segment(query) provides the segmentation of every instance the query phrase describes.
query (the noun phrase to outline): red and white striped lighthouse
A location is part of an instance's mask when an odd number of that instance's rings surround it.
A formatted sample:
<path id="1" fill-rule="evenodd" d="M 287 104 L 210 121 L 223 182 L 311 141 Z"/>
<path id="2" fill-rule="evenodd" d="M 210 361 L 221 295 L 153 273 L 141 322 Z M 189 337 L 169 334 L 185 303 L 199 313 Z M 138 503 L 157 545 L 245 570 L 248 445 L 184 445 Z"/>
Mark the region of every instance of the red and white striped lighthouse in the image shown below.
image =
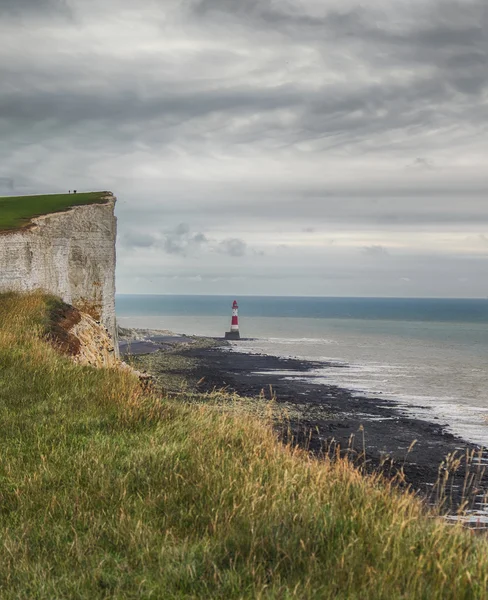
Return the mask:
<path id="1" fill-rule="evenodd" d="M 238 316 L 238 305 L 235 299 L 232 306 L 232 315 L 231 326 L 230 331 L 225 333 L 225 339 L 240 339 L 239 329 Z"/>
<path id="2" fill-rule="evenodd" d="M 238 318 L 238 305 L 236 300 L 234 300 L 232 307 L 231 331 L 239 331 Z"/>

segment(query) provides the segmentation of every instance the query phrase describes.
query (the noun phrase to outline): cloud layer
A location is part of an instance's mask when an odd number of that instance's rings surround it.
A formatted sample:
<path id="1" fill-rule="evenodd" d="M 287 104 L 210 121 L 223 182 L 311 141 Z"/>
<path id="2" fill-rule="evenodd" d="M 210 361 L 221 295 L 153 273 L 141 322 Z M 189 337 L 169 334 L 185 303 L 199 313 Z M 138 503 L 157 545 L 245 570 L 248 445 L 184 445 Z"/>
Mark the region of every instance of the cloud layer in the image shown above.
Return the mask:
<path id="1" fill-rule="evenodd" d="M 118 289 L 125 292 L 271 294 L 485 296 L 488 219 L 487 187 L 488 125 L 488 9 L 484 0 L 385 0 L 373 0 L 366 4 L 350 0 L 301 0 L 297 2 L 265 0 L 141 0 L 137 5 L 127 0 L 0 0 L 0 193 L 13 194 L 70 189 L 112 189 L 118 197 L 119 232 Z"/>

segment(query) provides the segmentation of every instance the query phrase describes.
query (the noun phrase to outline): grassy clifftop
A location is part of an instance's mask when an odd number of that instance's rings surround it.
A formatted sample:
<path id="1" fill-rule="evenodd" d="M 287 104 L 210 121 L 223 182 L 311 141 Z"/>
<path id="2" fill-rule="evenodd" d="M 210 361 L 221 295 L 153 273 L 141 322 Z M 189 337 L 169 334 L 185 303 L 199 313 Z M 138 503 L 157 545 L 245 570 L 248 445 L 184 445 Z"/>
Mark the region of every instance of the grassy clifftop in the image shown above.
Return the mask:
<path id="1" fill-rule="evenodd" d="M 241 412 L 238 418 L 224 406 L 178 402 L 143 394 L 132 374 L 77 366 L 56 352 L 43 338 L 56 300 L 38 295 L 20 296 L 0 295 L 0 597 L 4 599 L 100 598 L 343 599 L 425 599 L 460 600 L 488 598 L 488 541 L 458 527 L 450 527 L 424 510 L 419 502 L 407 494 L 401 495 L 379 479 L 364 477 L 345 461 L 316 461 L 303 452 L 279 444 L 269 425 Z"/>
<path id="2" fill-rule="evenodd" d="M 61 194 L 9 197 L 0 197 L 0 231 L 5 230 L 13 230 L 18 229 L 26 225 L 34 217 L 66 210 L 74 206 L 92 204 L 101 202 L 103 197 L 107 195 L 107 192 L 89 192 L 91 193 Z"/>

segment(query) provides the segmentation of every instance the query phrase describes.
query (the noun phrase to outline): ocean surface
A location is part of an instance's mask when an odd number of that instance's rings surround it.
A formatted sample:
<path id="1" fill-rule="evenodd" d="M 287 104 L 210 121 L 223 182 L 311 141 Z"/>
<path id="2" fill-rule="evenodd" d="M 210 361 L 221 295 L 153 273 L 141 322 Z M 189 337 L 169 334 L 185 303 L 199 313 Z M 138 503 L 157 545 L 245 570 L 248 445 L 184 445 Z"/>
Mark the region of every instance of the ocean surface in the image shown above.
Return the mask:
<path id="1" fill-rule="evenodd" d="M 450 299 L 411 299 L 268 297 L 239 297 L 239 321 L 242 340 L 232 344 L 236 351 L 253 352 L 334 363 L 333 367 L 319 368 L 311 374 L 315 381 L 341 386 L 361 395 L 393 399 L 412 415 L 448 425 L 450 431 L 480 445 L 488 446 L 488 300 Z M 229 329 L 233 297 L 211 296 L 155 296 L 117 295 L 117 315 L 120 326 L 171 330 L 180 333 L 220 337 Z"/>

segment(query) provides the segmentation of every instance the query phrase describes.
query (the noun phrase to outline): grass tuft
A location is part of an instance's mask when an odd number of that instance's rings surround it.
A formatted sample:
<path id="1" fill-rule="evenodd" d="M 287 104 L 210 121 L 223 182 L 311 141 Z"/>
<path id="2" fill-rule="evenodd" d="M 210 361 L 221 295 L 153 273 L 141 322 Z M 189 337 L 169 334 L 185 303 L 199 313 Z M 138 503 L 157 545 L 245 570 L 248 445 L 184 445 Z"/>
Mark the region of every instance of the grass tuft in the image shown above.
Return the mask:
<path id="1" fill-rule="evenodd" d="M 0 598 L 5 599 L 99 598 L 344 599 L 487 599 L 488 577 L 488 544 L 485 538 L 443 522 L 409 494 L 401 494 L 379 477 L 365 477 L 346 460 L 316 461 L 300 450 L 279 444 L 269 424 L 245 412 L 224 412 L 217 406 L 188 403 L 142 394 L 137 379 L 128 373 L 77 366 L 44 341 L 55 299 L 36 294 L 25 295 L 0 295 Z"/>

